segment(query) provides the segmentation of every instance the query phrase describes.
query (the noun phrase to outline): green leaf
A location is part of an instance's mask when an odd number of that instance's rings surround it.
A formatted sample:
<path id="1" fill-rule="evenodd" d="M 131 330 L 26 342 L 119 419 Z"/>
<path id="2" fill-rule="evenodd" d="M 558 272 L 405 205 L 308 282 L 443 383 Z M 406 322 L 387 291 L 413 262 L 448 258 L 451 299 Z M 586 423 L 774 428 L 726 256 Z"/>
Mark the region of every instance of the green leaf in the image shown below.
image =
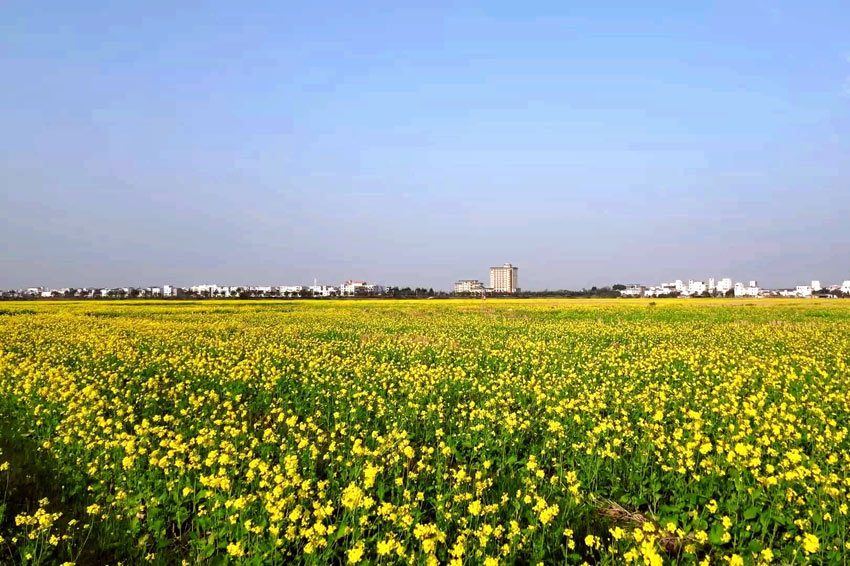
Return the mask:
<path id="1" fill-rule="evenodd" d="M 744 511 L 743 515 L 745 520 L 751 520 L 755 518 L 760 513 L 760 509 L 754 506 L 749 508 Z"/>
<path id="2" fill-rule="evenodd" d="M 715 524 L 712 528 L 709 533 L 709 540 L 712 544 L 717 545 L 722 544 L 722 538 L 724 531 L 724 527 L 720 524 Z"/>

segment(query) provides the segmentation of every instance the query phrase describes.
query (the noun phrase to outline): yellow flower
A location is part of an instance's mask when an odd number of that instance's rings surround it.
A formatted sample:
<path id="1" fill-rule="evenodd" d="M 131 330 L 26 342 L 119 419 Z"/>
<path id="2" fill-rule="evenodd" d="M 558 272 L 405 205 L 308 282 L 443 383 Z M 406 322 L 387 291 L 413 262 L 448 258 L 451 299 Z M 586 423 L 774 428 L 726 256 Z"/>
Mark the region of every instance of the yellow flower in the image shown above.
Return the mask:
<path id="1" fill-rule="evenodd" d="M 362 559 L 364 552 L 364 543 L 361 541 L 347 551 L 347 560 L 348 564 L 357 564 Z"/>
<path id="2" fill-rule="evenodd" d="M 383 556 L 387 555 L 391 553 L 393 549 L 393 541 L 388 539 L 386 540 L 382 540 L 377 543 L 377 553 L 379 556 Z"/>
<path id="3" fill-rule="evenodd" d="M 227 545 L 226 550 L 229 555 L 235 557 L 241 557 L 245 555 L 244 550 L 241 542 L 234 542 L 236 543 L 231 543 Z"/>
<path id="4" fill-rule="evenodd" d="M 818 551 L 819 547 L 819 541 L 818 537 L 813 534 L 808 533 L 803 536 L 803 548 L 806 553 L 810 554 Z"/>

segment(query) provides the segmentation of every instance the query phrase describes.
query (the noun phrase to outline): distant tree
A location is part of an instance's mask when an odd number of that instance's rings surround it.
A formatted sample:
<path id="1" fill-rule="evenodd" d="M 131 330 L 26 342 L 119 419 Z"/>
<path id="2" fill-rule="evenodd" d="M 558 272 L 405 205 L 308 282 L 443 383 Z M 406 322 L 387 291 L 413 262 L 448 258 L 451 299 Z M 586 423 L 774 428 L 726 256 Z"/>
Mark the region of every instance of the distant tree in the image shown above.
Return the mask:
<path id="1" fill-rule="evenodd" d="M 626 286 L 623 284 L 617 284 L 613 285 L 612 289 L 617 291 L 621 291 L 626 289 Z"/>

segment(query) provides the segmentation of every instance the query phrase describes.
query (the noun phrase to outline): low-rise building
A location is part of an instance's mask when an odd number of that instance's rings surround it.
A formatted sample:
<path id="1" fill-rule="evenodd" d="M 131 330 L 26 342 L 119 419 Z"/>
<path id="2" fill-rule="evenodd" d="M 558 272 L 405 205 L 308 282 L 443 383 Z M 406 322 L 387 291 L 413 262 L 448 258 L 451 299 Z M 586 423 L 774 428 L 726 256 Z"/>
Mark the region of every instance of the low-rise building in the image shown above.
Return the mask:
<path id="1" fill-rule="evenodd" d="M 801 286 L 797 286 L 795 292 L 796 296 L 804 298 L 812 298 L 812 286 L 803 285 Z"/>
<path id="2" fill-rule="evenodd" d="M 733 286 L 731 278 L 721 278 L 716 284 L 715 289 L 716 293 L 724 295 L 734 288 Z"/>
<path id="3" fill-rule="evenodd" d="M 625 297 L 640 297 L 644 295 L 646 288 L 641 284 L 634 283 L 630 284 L 626 284 L 624 289 L 620 291 L 620 296 Z"/>
<path id="4" fill-rule="evenodd" d="M 734 297 L 743 297 L 747 295 L 747 288 L 740 282 L 736 282 L 734 285 Z"/>
<path id="5" fill-rule="evenodd" d="M 687 293 L 692 296 L 697 296 L 701 295 L 707 291 L 708 287 L 703 281 L 699 281 L 689 280 L 688 285 Z"/>
<path id="6" fill-rule="evenodd" d="M 313 297 L 326 297 L 335 296 L 339 293 L 338 288 L 332 286 L 322 285 L 314 285 L 309 287 L 310 292 Z"/>
<path id="7" fill-rule="evenodd" d="M 484 284 L 478 280 L 466 279 L 468 280 L 459 280 L 454 283 L 454 294 L 475 294 L 479 295 L 485 293 Z"/>
<path id="8" fill-rule="evenodd" d="M 349 280 L 341 285 L 340 290 L 340 295 L 345 296 L 380 295 L 384 292 L 384 287 L 376 284 L 370 284 L 365 281 Z"/>
<path id="9" fill-rule="evenodd" d="M 757 281 L 751 280 L 746 290 L 746 296 L 753 297 L 760 297 L 760 289 Z"/>

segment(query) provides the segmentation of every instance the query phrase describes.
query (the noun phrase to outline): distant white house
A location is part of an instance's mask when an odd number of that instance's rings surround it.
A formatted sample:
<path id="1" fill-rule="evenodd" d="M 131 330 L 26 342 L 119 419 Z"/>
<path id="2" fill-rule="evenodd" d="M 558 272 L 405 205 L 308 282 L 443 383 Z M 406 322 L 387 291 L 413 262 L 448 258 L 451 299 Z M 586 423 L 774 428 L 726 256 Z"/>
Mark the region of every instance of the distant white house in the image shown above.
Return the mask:
<path id="1" fill-rule="evenodd" d="M 313 285 L 309 287 L 310 294 L 314 297 L 328 297 L 337 295 L 339 291 L 336 287 L 332 286 L 324 285 Z"/>
<path id="2" fill-rule="evenodd" d="M 687 291 L 689 295 L 694 296 L 702 295 L 707 289 L 707 285 L 702 281 L 689 280 L 688 285 Z"/>
<path id="3" fill-rule="evenodd" d="M 625 289 L 620 291 L 620 295 L 623 297 L 640 297 L 644 295 L 645 287 L 641 284 L 632 283 L 625 285 Z"/>
<path id="4" fill-rule="evenodd" d="M 376 284 L 370 284 L 365 281 L 349 280 L 340 286 L 340 294 L 344 296 L 369 295 L 381 295 L 384 291 L 384 287 Z"/>
<path id="5" fill-rule="evenodd" d="M 812 298 L 812 291 L 813 291 L 811 286 L 804 285 L 802 286 L 797 286 L 795 292 L 796 296 L 803 298 Z"/>
<path id="6" fill-rule="evenodd" d="M 483 283 L 476 279 L 466 279 L 464 280 L 459 280 L 454 283 L 453 288 L 455 294 L 481 294 L 485 292 Z"/>
<path id="7" fill-rule="evenodd" d="M 760 290 L 757 280 L 750 280 L 748 286 L 746 290 L 746 296 L 753 297 L 760 297 Z"/>
<path id="8" fill-rule="evenodd" d="M 747 289 L 742 282 L 736 282 L 734 285 L 734 297 L 743 297 L 747 295 Z"/>
<path id="9" fill-rule="evenodd" d="M 644 297 L 659 297 L 669 295 L 675 291 L 675 286 L 671 283 L 665 283 L 660 286 L 651 286 L 646 288 L 644 292 Z"/>
<path id="10" fill-rule="evenodd" d="M 733 289 L 733 286 L 731 278 L 722 278 L 716 283 L 715 289 L 718 294 L 725 294 L 729 291 Z"/>

